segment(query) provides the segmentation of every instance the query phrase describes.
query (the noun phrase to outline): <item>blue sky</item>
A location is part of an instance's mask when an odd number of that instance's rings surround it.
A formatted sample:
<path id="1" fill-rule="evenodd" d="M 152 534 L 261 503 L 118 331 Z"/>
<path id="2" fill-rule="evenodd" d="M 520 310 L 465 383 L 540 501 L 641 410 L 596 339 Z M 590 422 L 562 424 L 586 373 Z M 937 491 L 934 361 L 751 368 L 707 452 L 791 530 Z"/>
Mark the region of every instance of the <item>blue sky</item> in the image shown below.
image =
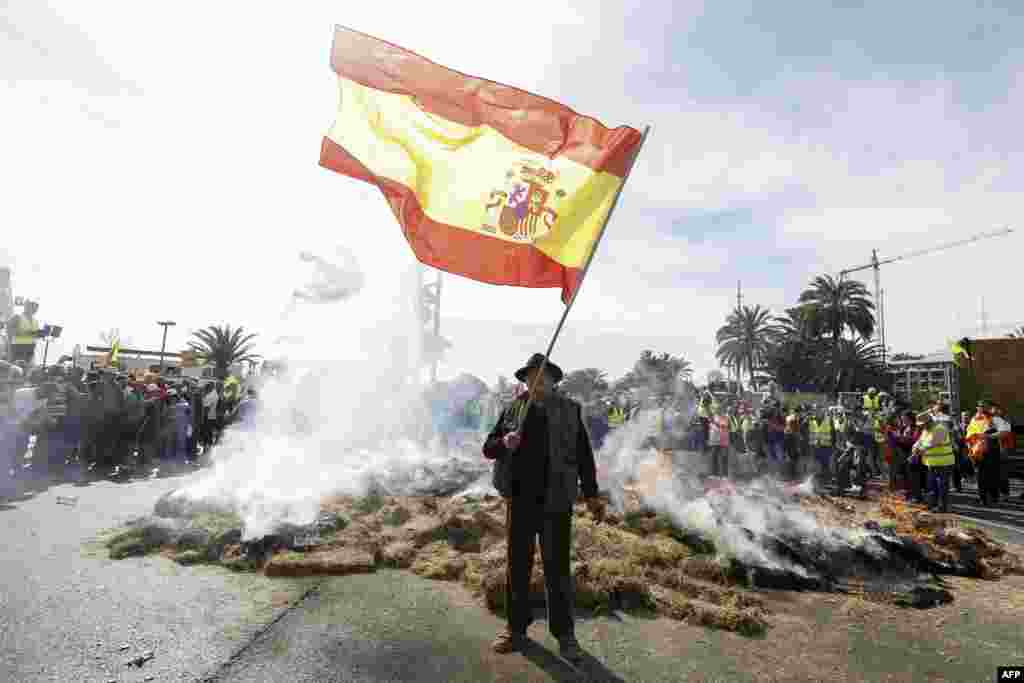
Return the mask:
<path id="1" fill-rule="evenodd" d="M 653 129 L 555 353 L 565 367 L 598 365 L 615 375 L 625 371 L 644 347 L 684 354 L 703 372 L 714 368 L 714 333 L 735 300 L 736 280 L 742 280 L 745 302 L 783 311 L 814 276 L 867 262 L 873 248 L 891 256 L 1011 225 L 1019 217 L 1024 163 L 1024 8 L 1017 3 L 831 2 L 561 2 L 525 0 L 514 7 L 529 28 L 510 32 L 495 17 L 507 4 L 448 2 L 404 5 L 400 17 L 386 4 L 352 7 L 328 1 L 250 6 L 245 11 L 186 0 L 172 16 L 141 4 L 11 0 L 0 13 L 0 100 L 10 124 L 1 132 L 0 181 L 19 190 L 8 198 L 7 218 L 22 228 L 0 242 L 0 256 L 16 267 L 16 288 L 43 300 L 43 316 L 64 324 L 70 341 L 93 342 L 99 329 L 119 326 L 141 345 L 159 345 L 158 317 L 178 319 L 181 345 L 188 329 L 229 320 L 275 336 L 283 302 L 304 276 L 297 254 L 345 246 L 362 255 L 370 277 L 389 277 L 406 248 L 383 201 L 366 187 L 317 168 L 319 142 L 338 104 L 327 58 L 333 23 L 342 23 L 414 49 L 447 66 L 545 94 L 609 124 L 651 125 Z M 896 351 L 931 352 L 950 337 L 977 333 L 982 297 L 993 333 L 1024 323 L 1015 271 L 1024 243 L 1020 233 L 884 269 L 888 339 Z M 454 346 L 443 373 L 472 372 L 491 378 L 545 345 L 561 311 L 557 292 L 493 288 L 452 276 L 446 279 L 444 313 Z M 96 236 L 104 229 L 129 235 L 141 225 L 165 236 L 162 261 L 189 265 L 152 280 L 132 270 L 96 269 L 111 248 Z M 193 274 L 223 269 L 225 254 L 245 265 L 245 290 L 215 287 Z M 116 250 L 129 263 L 144 260 L 152 245 L 122 236 Z M 342 310 L 325 314 L 341 335 L 350 322 Z M 145 281 L 145 287 L 124 289 L 124 279 Z M 120 305 L 103 304 L 116 289 Z"/>

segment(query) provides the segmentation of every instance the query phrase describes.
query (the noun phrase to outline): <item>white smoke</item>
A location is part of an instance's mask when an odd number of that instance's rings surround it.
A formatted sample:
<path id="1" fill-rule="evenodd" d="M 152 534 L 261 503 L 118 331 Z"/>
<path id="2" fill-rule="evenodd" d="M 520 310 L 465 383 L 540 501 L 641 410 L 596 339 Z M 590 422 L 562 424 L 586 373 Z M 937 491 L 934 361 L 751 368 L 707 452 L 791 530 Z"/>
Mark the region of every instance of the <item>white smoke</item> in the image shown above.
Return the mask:
<path id="1" fill-rule="evenodd" d="M 864 547 L 865 534 L 854 530 L 826 528 L 793 500 L 794 496 L 814 494 L 810 479 L 795 487 L 786 487 L 769 477 L 758 477 L 746 483 L 704 480 L 710 469 L 709 458 L 701 453 L 685 450 L 674 450 L 670 462 L 650 443 L 659 431 L 660 409 L 648 408 L 641 410 L 623 426 L 609 433 L 596 456 L 601 488 L 608 491 L 614 508 L 621 513 L 626 510 L 627 489 L 638 495 L 643 506 L 668 516 L 678 528 L 695 532 L 712 542 L 722 558 L 733 558 L 747 565 L 790 571 L 802 576 L 808 575 L 804 568 L 773 554 L 767 541 L 773 538 L 798 538 L 824 549 L 855 546 Z M 679 419 L 688 421 L 696 406 L 688 405 L 681 410 Z M 737 464 L 737 457 L 731 456 L 731 466 Z M 679 432 L 678 422 L 671 431 Z"/>
<path id="2" fill-rule="evenodd" d="M 365 277 L 353 253 L 347 249 L 339 247 L 336 251 L 335 259 L 330 260 L 309 251 L 302 252 L 299 257 L 301 261 L 311 264 L 312 270 L 309 282 L 303 287 L 294 291 L 292 297 L 299 302 L 322 303 L 333 303 L 349 299 L 361 290 L 365 283 Z"/>
<path id="3" fill-rule="evenodd" d="M 261 388 L 262 407 L 255 425 L 229 429 L 213 452 L 214 464 L 208 474 L 181 494 L 233 508 L 245 519 L 245 538 L 263 537 L 281 522 L 308 524 L 316 518 L 322 498 L 334 494 L 364 495 L 372 489 L 396 494 L 414 492 L 477 479 L 484 467 L 477 443 L 443 449 L 429 442 L 430 416 L 423 398 L 421 376 L 422 327 L 418 315 L 419 280 L 415 261 L 391 254 L 386 267 L 373 268 L 367 276 L 350 253 L 339 249 L 331 259 L 305 251 L 300 258 L 313 266 L 313 279 L 299 288 L 284 318 L 288 328 L 267 356 L 286 360 L 287 375 L 269 380 Z"/>

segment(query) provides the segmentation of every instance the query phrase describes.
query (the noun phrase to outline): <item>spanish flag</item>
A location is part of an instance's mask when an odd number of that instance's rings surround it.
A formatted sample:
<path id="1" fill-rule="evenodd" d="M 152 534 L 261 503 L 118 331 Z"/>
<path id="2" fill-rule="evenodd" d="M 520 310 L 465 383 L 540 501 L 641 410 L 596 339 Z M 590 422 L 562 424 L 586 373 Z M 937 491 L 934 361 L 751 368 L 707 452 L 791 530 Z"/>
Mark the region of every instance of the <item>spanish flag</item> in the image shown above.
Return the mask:
<path id="1" fill-rule="evenodd" d="M 610 208 L 639 148 L 642 133 L 631 127 L 610 128 L 559 103 L 519 89 L 453 71 L 405 49 L 343 27 L 336 27 L 330 62 L 339 79 L 340 101 L 337 118 L 322 143 L 320 164 L 326 168 L 376 185 L 386 198 L 418 260 L 433 267 L 490 284 L 561 289 L 564 303 L 570 300 Z"/>

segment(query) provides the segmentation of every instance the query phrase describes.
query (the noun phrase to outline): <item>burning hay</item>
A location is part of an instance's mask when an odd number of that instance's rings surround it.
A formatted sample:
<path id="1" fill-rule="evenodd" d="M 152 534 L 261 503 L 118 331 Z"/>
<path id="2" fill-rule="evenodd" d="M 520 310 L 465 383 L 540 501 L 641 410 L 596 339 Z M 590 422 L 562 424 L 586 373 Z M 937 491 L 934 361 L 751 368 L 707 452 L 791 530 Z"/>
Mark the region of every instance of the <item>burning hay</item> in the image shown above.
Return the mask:
<path id="1" fill-rule="evenodd" d="M 1024 562 L 981 528 L 967 526 L 956 516 L 930 513 L 895 496 L 883 496 L 877 505 L 857 507 L 847 504 L 837 508 L 829 499 L 808 499 L 802 502 L 805 508 L 814 512 L 819 519 L 832 525 L 864 529 L 877 539 L 890 551 L 916 562 L 925 570 L 937 573 L 993 580 L 1008 574 L 1024 575 Z"/>
<path id="2" fill-rule="evenodd" d="M 720 488 L 694 498 L 684 510 L 652 510 L 635 490 L 624 490 L 621 508 L 599 524 L 581 504 L 576 508 L 570 558 L 577 607 L 596 610 L 643 609 L 699 625 L 754 635 L 768 628 L 769 611 L 755 588 L 841 592 L 863 602 L 925 607 L 947 603 L 954 598 L 945 586 L 929 578 L 937 573 L 997 580 L 1002 574 L 1024 573 L 1020 559 L 979 529 L 960 527 L 949 516 L 929 515 L 895 498 L 883 498 L 880 505 L 861 501 L 854 503 L 752 485 L 744 489 Z M 110 542 L 112 557 L 163 550 L 180 563 L 213 562 L 239 569 L 261 567 L 271 576 L 373 572 L 379 567 L 404 568 L 429 579 L 461 582 L 496 613 L 505 609 L 505 503 L 497 497 L 395 497 L 377 493 L 362 498 L 337 496 L 322 501 L 320 515 L 309 525 L 279 524 L 272 534 L 244 541 L 240 519 L 229 512 L 163 500 L 157 509 L 171 517 L 140 522 Z M 538 552 L 530 588 L 532 601 L 544 604 L 544 574 Z"/>

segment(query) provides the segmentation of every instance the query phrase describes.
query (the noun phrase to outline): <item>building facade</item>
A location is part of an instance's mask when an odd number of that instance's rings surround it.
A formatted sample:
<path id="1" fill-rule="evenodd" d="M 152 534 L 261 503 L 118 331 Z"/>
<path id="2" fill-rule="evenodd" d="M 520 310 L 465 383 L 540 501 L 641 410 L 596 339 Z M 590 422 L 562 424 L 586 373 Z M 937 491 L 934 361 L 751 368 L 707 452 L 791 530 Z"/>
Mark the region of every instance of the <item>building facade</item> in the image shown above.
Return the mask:
<path id="1" fill-rule="evenodd" d="M 956 415 L 960 413 L 960 384 L 959 369 L 953 362 L 952 354 L 948 351 L 931 354 L 919 360 L 899 361 L 889 361 L 888 369 L 893 378 L 893 393 L 908 403 L 912 403 L 914 396 L 940 396 L 950 407 L 951 414 Z"/>

